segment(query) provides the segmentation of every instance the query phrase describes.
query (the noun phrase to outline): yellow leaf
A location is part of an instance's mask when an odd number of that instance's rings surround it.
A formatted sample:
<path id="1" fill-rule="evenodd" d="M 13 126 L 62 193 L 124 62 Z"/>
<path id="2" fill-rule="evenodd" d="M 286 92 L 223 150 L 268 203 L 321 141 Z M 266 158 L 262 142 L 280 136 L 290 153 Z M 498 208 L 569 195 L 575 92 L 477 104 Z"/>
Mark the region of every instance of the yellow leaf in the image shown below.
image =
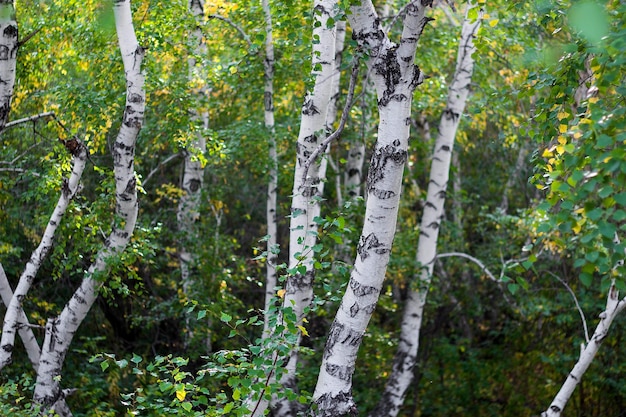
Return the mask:
<path id="1" fill-rule="evenodd" d="M 558 145 L 557 147 L 556 145 L 556 150 L 559 155 L 564 153 L 565 149 L 564 151 L 564 146 L 560 145 Z"/>
<path id="2" fill-rule="evenodd" d="M 490 14 L 486 13 L 483 15 L 484 20 L 485 19 L 489 19 L 490 18 Z"/>
<path id="3" fill-rule="evenodd" d="M 542 152 L 542 157 L 547 158 L 553 156 L 553 152 L 549 149 L 545 149 L 543 153 Z"/>
<path id="4" fill-rule="evenodd" d="M 563 145 L 567 143 L 567 139 L 566 137 L 561 135 L 561 136 L 557 137 L 559 138 L 557 139 L 559 144 Z"/>
<path id="5" fill-rule="evenodd" d="M 305 327 L 300 325 L 297 326 L 298 328 L 304 336 L 309 336 L 309 335 Z"/>
<path id="6" fill-rule="evenodd" d="M 558 120 L 561 120 L 567 118 L 569 115 L 569 113 L 564 111 L 560 112 L 557 115 Z"/>
<path id="7" fill-rule="evenodd" d="M 568 126 L 563 124 L 559 125 L 559 132 L 562 133 L 566 133 L 568 128 Z"/>
<path id="8" fill-rule="evenodd" d="M 489 25 L 490 27 L 494 27 L 499 21 L 499 19 L 494 19 L 490 21 L 489 20 Z"/>
<path id="9" fill-rule="evenodd" d="M 588 99 L 588 102 L 593 104 L 597 102 L 599 100 L 598 97 L 592 97 Z"/>
<path id="10" fill-rule="evenodd" d="M 182 388 L 176 391 L 176 396 L 179 401 L 184 401 L 184 400 L 186 396 L 186 392 L 183 386 Z"/>
<path id="11" fill-rule="evenodd" d="M 282 297 L 283 299 L 286 292 L 284 289 L 281 289 L 277 291 L 277 293 L 278 297 L 282 299 Z"/>

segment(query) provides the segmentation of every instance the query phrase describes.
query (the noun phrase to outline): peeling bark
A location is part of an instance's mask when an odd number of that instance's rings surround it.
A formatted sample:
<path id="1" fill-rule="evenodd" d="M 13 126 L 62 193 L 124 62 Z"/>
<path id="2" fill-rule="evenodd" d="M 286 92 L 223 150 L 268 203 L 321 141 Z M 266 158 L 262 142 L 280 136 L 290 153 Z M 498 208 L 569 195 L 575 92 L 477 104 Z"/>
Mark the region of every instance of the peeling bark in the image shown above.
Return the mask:
<path id="1" fill-rule="evenodd" d="M 403 402 L 406 391 L 413 377 L 413 370 L 417 356 L 419 335 L 426 298 L 436 256 L 436 248 L 440 225 L 442 219 L 454 140 L 460 117 L 463 112 L 469 91 L 474 62 L 472 56 L 475 49 L 473 39 L 480 25 L 480 18 L 472 22 L 466 18 L 463 25 L 454 77 L 449 89 L 447 104 L 440 121 L 439 131 L 434 148 L 426 201 L 421 222 L 416 261 L 420 269 L 415 286 L 417 289 L 410 291 L 406 303 L 402 321 L 399 345 L 394 359 L 392 371 L 388 379 L 382 398 L 371 416 L 396 416 Z"/>
<path id="2" fill-rule="evenodd" d="M 102 275 L 108 270 L 107 261 L 122 252 L 129 242 L 135 226 L 138 210 L 136 183 L 134 168 L 134 155 L 136 140 L 143 122 L 145 105 L 144 77 L 141 71 L 141 64 L 145 51 L 137 42 L 132 21 L 132 14 L 129 0 L 116 0 L 113 7 L 117 33 L 127 81 L 126 106 L 121 127 L 112 150 L 113 155 L 116 199 L 115 216 L 118 220 L 103 247 L 97 254 L 81 284 L 67 303 L 59 316 L 48 320 L 34 392 L 33 402 L 42 406 L 44 410 L 54 410 L 63 416 L 68 415 L 59 401 L 66 395 L 60 388 L 59 381 L 64 360 L 76 331 L 86 316 L 97 297 L 97 293 L 102 284 Z"/>
<path id="3" fill-rule="evenodd" d="M 410 113 L 413 91 L 423 78 L 414 61 L 417 42 L 427 21 L 424 15 L 426 7 L 432 2 L 424 1 L 407 5 L 402 36 L 399 46 L 391 42 L 383 31 L 372 3 L 368 0 L 362 0 L 359 5 L 351 6 L 348 18 L 353 30 L 353 37 L 369 55 L 368 65 L 378 96 L 380 121 L 378 129 L 378 139 L 373 154 L 368 175 L 365 221 L 357 249 L 357 255 L 349 283 L 330 330 L 313 399 L 313 404 L 309 411 L 309 416 L 348 416 L 357 415 L 358 411 L 352 396 L 352 376 L 355 368 L 356 356 L 368 323 L 375 308 L 382 286 L 395 233 L 403 170 L 407 157 Z"/>

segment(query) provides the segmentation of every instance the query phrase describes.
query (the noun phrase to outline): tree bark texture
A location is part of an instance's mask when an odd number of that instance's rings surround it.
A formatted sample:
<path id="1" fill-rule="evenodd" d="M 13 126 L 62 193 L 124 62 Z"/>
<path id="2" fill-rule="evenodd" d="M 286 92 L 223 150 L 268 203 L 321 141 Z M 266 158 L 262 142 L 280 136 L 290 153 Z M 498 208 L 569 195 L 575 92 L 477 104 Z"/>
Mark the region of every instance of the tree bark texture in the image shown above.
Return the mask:
<path id="1" fill-rule="evenodd" d="M 553 400 L 549 408 L 540 415 L 543 417 L 560 417 L 565 406 L 590 365 L 599 349 L 601 344 L 607 335 L 613 320 L 626 306 L 626 298 L 619 299 L 619 293 L 614 283 L 610 287 L 607 299 L 605 311 L 600 314 L 600 321 L 590 340 L 582 350 L 581 354 L 579 359 L 567 377 L 561 388 Z"/>
<path id="2" fill-rule="evenodd" d="M 86 164 L 88 151 L 84 145 L 76 139 L 71 139 L 65 143 L 72 143 L 71 147 L 73 155 L 72 171 L 69 178 L 64 180 L 61 186 L 61 194 L 44 232 L 40 243 L 31 256 L 18 282 L 17 286 L 9 303 L 5 315 L 0 343 L 0 370 L 10 363 L 15 341 L 16 332 L 21 328 L 20 322 L 25 318 L 22 303 L 26 297 L 34 281 L 40 267 L 53 245 L 56 231 L 62 220 L 70 201 L 79 189 L 80 180 Z"/>
<path id="3" fill-rule="evenodd" d="M 289 267 L 292 271 L 301 264 L 306 268 L 304 273 L 299 272 L 287 277 L 284 300 L 284 307 L 293 309 L 299 325 L 301 323 L 306 311 L 312 302 L 314 270 L 314 255 L 313 248 L 317 241 L 317 225 L 315 220 L 320 214 L 320 200 L 322 196 L 327 162 L 324 157 L 310 166 L 304 180 L 306 163 L 310 156 L 325 138 L 327 114 L 332 93 L 335 52 L 336 25 L 328 26 L 328 20 L 336 14 L 337 0 L 314 0 L 314 19 L 313 38 L 319 41 L 313 44 L 312 53 L 312 75 L 315 81 L 312 91 L 307 92 L 302 108 L 300 129 L 296 146 L 296 160 L 291 208 L 289 250 Z M 295 373 L 297 362 L 297 352 L 294 348 L 286 367 L 286 372 L 280 382 L 286 388 L 295 388 Z M 274 413 L 278 416 L 288 416 L 295 415 L 296 411 L 285 398 L 274 405 Z"/>
<path id="4" fill-rule="evenodd" d="M 144 77 L 141 71 L 141 63 L 145 53 L 143 48 L 137 42 L 132 21 L 132 14 L 129 0 L 116 0 L 113 5 L 116 27 L 127 83 L 125 111 L 120 129 L 112 148 L 116 192 L 115 223 L 113 229 L 82 282 L 59 316 L 48 319 L 34 394 L 34 403 L 41 405 L 44 410 L 54 410 L 63 416 L 67 415 L 57 407 L 64 394 L 58 385 L 64 360 L 76 331 L 84 319 L 96 299 L 98 290 L 102 285 L 102 280 L 108 268 L 106 261 L 122 252 L 130 241 L 135 226 L 138 210 L 136 182 L 134 170 L 134 160 L 136 140 L 143 122 L 145 106 Z"/>
<path id="5" fill-rule="evenodd" d="M 181 235 L 181 241 L 179 249 L 179 260 L 181 272 L 181 280 L 183 292 L 187 298 L 193 298 L 194 281 L 190 271 L 195 257 L 188 245 L 198 237 L 194 226 L 196 221 L 200 216 L 200 207 L 201 197 L 204 180 L 204 170 L 203 161 L 196 156 L 205 152 L 206 146 L 205 134 L 209 126 L 209 116 L 206 110 L 199 111 L 192 109 L 192 121 L 195 125 L 200 124 L 200 130 L 196 126 L 192 127 L 196 137 L 187 147 L 184 151 L 184 165 L 182 181 L 183 194 L 179 202 L 177 214 L 178 229 Z M 203 2 L 195 0 L 189 0 L 188 7 L 189 12 L 199 21 L 203 18 L 204 14 Z M 195 53 L 199 55 L 205 52 L 201 29 L 197 27 L 190 33 L 195 43 Z M 196 59 L 192 57 L 188 59 L 190 83 L 196 77 L 197 67 Z M 190 342 L 193 337 L 193 332 L 189 319 L 186 320 L 186 344 Z M 205 88 L 201 88 L 195 93 L 200 100 L 208 93 Z M 210 350 L 210 336 L 205 343 L 208 352 Z"/>
<path id="6" fill-rule="evenodd" d="M 0 0 L 0 132 L 8 121 L 15 82 L 18 45 L 18 25 L 16 20 L 15 5 L 13 0 Z"/>
<path id="7" fill-rule="evenodd" d="M 368 66 L 377 91 L 380 120 L 378 130 L 378 138 L 371 161 L 367 181 L 367 200 L 364 226 L 358 243 L 356 260 L 347 288 L 329 333 L 309 416 L 345 416 L 358 414 L 352 395 L 352 379 L 358 350 L 368 323 L 375 308 L 383 283 L 395 232 L 400 196 L 403 170 L 407 157 L 409 130 L 412 96 L 415 89 L 424 79 L 414 61 L 417 42 L 428 20 L 425 16 L 425 8 L 431 5 L 430 0 L 407 4 L 402 35 L 399 45 L 392 43 L 384 32 L 371 0 L 363 0 L 360 4 L 351 6 L 348 18 L 353 31 L 353 37 L 369 55 Z"/>
<path id="8" fill-rule="evenodd" d="M 277 257 L 275 252 L 278 248 L 277 233 L 277 200 L 278 178 L 278 159 L 276 145 L 273 96 L 274 98 L 274 65 L 275 61 L 273 40 L 272 17 L 269 0 L 262 0 L 262 5 L 265 21 L 265 30 L 266 34 L 265 42 L 264 77 L 264 123 L 268 137 L 268 182 L 266 208 L 267 240 L 266 288 L 265 303 L 265 312 L 269 311 L 270 304 L 275 294 L 275 289 L 277 285 L 277 276 L 275 267 Z M 268 333 L 268 318 L 266 315 L 264 326 L 264 334 Z"/>
<path id="9" fill-rule="evenodd" d="M 413 377 L 413 370 L 417 355 L 420 330 L 426 298 L 436 256 L 437 241 L 443 213 L 455 135 L 469 92 L 474 63 L 472 56 L 475 50 L 473 39 L 480 25 L 480 18 L 475 21 L 469 21 L 466 16 L 462 29 L 458 52 L 456 70 L 448 94 L 447 105 L 441 117 L 438 134 L 434 148 L 426 201 L 420 227 L 416 260 L 419 271 L 416 281 L 408 295 L 402 320 L 400 340 L 394 360 L 392 372 L 387 381 L 382 398 L 371 416 L 396 416 L 403 402 L 408 387 Z"/>

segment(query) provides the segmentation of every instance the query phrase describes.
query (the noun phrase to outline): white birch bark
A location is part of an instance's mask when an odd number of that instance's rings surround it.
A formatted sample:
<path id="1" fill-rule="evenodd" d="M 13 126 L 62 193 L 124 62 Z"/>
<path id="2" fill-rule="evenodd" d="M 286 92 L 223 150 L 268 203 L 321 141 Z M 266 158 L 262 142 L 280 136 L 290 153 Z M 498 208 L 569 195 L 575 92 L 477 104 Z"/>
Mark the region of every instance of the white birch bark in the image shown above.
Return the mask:
<path id="1" fill-rule="evenodd" d="M 33 252 L 19 280 L 13 296 L 8 304 L 3 323 L 2 334 L 0 342 L 0 371 L 11 362 L 12 352 L 14 348 L 16 332 L 21 328 L 20 322 L 24 315 L 22 303 L 33 283 L 40 267 L 53 245 L 55 233 L 71 200 L 79 189 L 80 181 L 87 159 L 87 149 L 78 139 L 72 139 L 65 142 L 66 146 L 73 154 L 72 171 L 68 179 L 64 179 L 61 188 L 61 194 L 45 230 L 39 245 Z"/>
<path id="2" fill-rule="evenodd" d="M 49 319 L 47 324 L 33 400 L 45 410 L 54 410 L 62 416 L 70 415 L 59 409 L 59 400 L 63 399 L 64 393 L 59 386 L 62 365 L 76 331 L 97 298 L 98 289 L 102 286 L 102 280 L 107 270 L 107 260 L 123 251 L 130 240 L 135 226 L 138 210 L 136 183 L 134 168 L 134 156 L 137 137 L 143 123 L 145 104 L 144 77 L 141 71 L 141 63 L 146 51 L 137 43 L 132 20 L 132 14 L 129 0 L 115 0 L 113 7 L 119 44 L 123 61 L 127 84 L 126 97 L 126 106 L 120 130 L 112 149 L 116 190 L 115 225 L 103 247 L 99 252 L 81 284 L 58 317 Z"/>
<path id="3" fill-rule="evenodd" d="M 427 192 L 427 197 L 421 221 L 416 260 L 419 271 L 414 287 L 408 294 L 402 320 L 400 340 L 394 360 L 392 372 L 387 381 L 384 393 L 372 416 L 396 416 L 403 402 L 406 391 L 413 377 L 413 369 L 418 351 L 419 335 L 426 298 L 436 256 L 437 241 L 443 213 L 452 153 L 456 131 L 468 97 L 474 62 L 472 56 L 475 50 L 473 39 L 480 25 L 480 18 L 475 21 L 468 20 L 466 14 L 459 45 L 456 70 L 448 94 L 447 105 L 441 117 L 438 135 L 435 143 Z M 468 11 L 472 6 L 468 4 Z"/>
<path id="4" fill-rule="evenodd" d="M 27 355 L 35 371 L 37 371 L 39 366 L 40 352 L 40 348 L 26 316 L 23 310 L 20 310 L 20 312 L 17 323 L 19 335 L 23 343 L 27 353 Z M 13 297 L 13 293 L 5 271 L 0 263 L 0 295 L 5 306 L 8 306 Z"/>
<path id="5" fill-rule="evenodd" d="M 267 238 L 267 247 L 266 278 L 265 311 L 268 313 L 272 299 L 275 295 L 275 289 L 277 285 L 277 276 L 275 267 L 277 257 L 275 252 L 278 248 L 277 235 L 277 200 L 278 178 L 278 162 L 275 133 L 274 108 L 274 89 L 273 85 L 274 77 L 274 65 L 275 61 L 274 54 L 272 17 L 269 0 L 261 0 L 264 15 L 266 36 L 265 41 L 264 80 L 264 122 L 268 137 L 268 149 L 269 161 L 266 212 Z M 264 325 L 264 334 L 268 334 L 269 328 L 269 318 L 266 313 Z"/>
<path id="6" fill-rule="evenodd" d="M 590 365 L 599 349 L 601 344 L 608 334 L 611 324 L 614 319 L 626 306 L 626 298 L 619 299 L 619 293 L 613 282 L 609 290 L 605 311 L 600 314 L 600 321 L 590 340 L 582 350 L 579 359 L 567 377 L 564 383 L 552 402 L 549 408 L 540 415 L 543 417 L 560 417 L 563 410 L 570 398 L 576 387 L 580 382 L 584 374 Z"/>
<path id="7" fill-rule="evenodd" d="M 330 330 L 313 399 L 314 403 L 308 414 L 312 416 L 341 416 L 358 414 L 351 392 L 352 379 L 357 353 L 368 323 L 374 310 L 381 290 L 395 232 L 400 196 L 403 170 L 407 157 L 411 105 L 413 92 L 424 78 L 414 62 L 417 42 L 428 20 L 424 15 L 426 7 L 431 5 L 431 1 L 418 1 L 407 5 L 402 38 L 399 45 L 392 43 L 384 33 L 373 5 L 370 0 L 362 0 L 359 5 L 351 6 L 348 18 L 353 31 L 353 37 L 369 55 L 368 65 L 377 90 L 380 119 L 378 135 L 368 174 L 367 201 L 364 225 L 357 249 L 357 256 L 347 289 Z"/>
<path id="8" fill-rule="evenodd" d="M 316 243 L 317 225 L 314 220 L 320 215 L 320 201 L 323 191 L 326 167 L 326 159 L 313 163 L 309 168 L 304 179 L 306 162 L 325 137 L 327 113 L 332 93 L 332 81 L 334 69 L 336 26 L 328 27 L 328 19 L 335 15 L 336 0 L 314 0 L 314 19 L 313 38 L 317 39 L 312 48 L 312 75 L 315 79 L 313 89 L 307 93 L 302 108 L 300 129 L 296 146 L 296 160 L 291 208 L 289 250 L 289 268 L 292 270 L 300 265 L 305 266 L 305 272 L 291 275 L 287 278 L 284 306 L 293 310 L 300 325 L 307 309 L 312 301 L 314 270 L 314 254 L 312 249 Z M 295 373 L 297 362 L 297 350 L 293 349 L 286 368 L 286 372 L 280 382 L 286 388 L 295 388 Z M 274 405 L 274 413 L 278 416 L 294 415 L 289 402 L 284 399 Z"/>
<path id="9" fill-rule="evenodd" d="M 18 44 L 18 26 L 16 21 L 14 0 L 0 0 L 0 130 L 2 130 L 8 120 L 15 81 Z"/>
<path id="10" fill-rule="evenodd" d="M 201 124 L 200 130 L 195 132 L 196 136 L 192 143 L 184 150 L 184 167 L 181 187 L 183 191 L 178 207 L 177 216 L 178 229 L 181 234 L 181 240 L 179 248 L 179 260 L 181 272 L 181 280 L 183 292 L 187 298 L 193 298 L 194 279 L 191 275 L 190 269 L 194 261 L 194 255 L 189 248 L 189 243 L 196 238 L 195 222 L 200 216 L 200 205 L 204 176 L 204 168 L 201 160 L 197 157 L 197 153 L 204 153 L 206 146 L 205 134 L 209 126 L 209 116 L 206 110 L 199 113 L 194 110 L 191 119 L 194 124 Z M 204 16 L 204 4 L 202 0 L 188 0 L 188 11 L 199 21 Z M 201 55 L 206 49 L 202 40 L 202 32 L 198 26 L 190 33 L 195 45 L 195 53 Z M 188 60 L 190 82 L 196 77 L 197 66 L 196 59 L 193 57 Z M 186 319 L 186 345 L 193 339 L 193 332 L 189 318 Z M 205 342 L 205 347 L 208 352 L 211 348 L 210 337 L 206 337 Z M 201 97 L 207 93 L 205 88 L 201 88 L 196 94 Z"/>

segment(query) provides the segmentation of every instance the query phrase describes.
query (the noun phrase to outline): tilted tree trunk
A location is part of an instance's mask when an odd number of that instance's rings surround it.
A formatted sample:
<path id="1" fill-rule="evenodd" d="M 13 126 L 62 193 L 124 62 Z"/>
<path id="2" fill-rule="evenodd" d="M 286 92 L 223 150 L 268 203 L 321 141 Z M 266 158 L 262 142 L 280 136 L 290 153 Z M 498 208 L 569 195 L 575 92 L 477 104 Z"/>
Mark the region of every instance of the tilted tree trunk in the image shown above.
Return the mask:
<path id="1" fill-rule="evenodd" d="M 300 265 L 305 269 L 287 277 L 284 300 L 284 307 L 293 309 L 299 325 L 301 323 L 306 311 L 312 302 L 314 270 L 314 254 L 313 249 L 317 241 L 317 225 L 314 220 L 320 215 L 320 201 L 323 191 L 326 163 L 324 158 L 310 165 L 304 180 L 306 163 L 321 141 L 325 139 L 326 117 L 332 93 L 332 77 L 334 69 L 336 29 L 334 23 L 329 27 L 328 20 L 336 14 L 337 0 L 314 0 L 314 20 L 313 37 L 319 41 L 314 43 L 312 50 L 312 75 L 315 80 L 313 89 L 307 93 L 302 108 L 300 129 L 296 146 L 296 160 L 290 222 L 289 255 L 289 267 L 292 272 Z M 295 388 L 295 373 L 297 361 L 297 350 L 293 349 L 286 368 L 286 372 L 280 382 L 284 387 Z M 274 405 L 275 415 L 280 416 L 295 415 L 296 412 L 285 398 Z"/>
<path id="2" fill-rule="evenodd" d="M 206 148 L 205 134 L 209 126 L 209 116 L 206 110 L 200 112 L 193 110 L 192 120 L 195 124 L 200 124 L 200 128 L 194 125 L 195 137 L 192 143 L 188 145 L 184 152 L 184 167 L 182 181 L 182 187 L 183 193 L 178 206 L 177 216 L 178 228 L 181 233 L 181 241 L 179 251 L 179 259 L 181 271 L 181 280 L 183 291 L 186 297 L 193 298 L 194 282 L 190 269 L 194 261 L 194 254 L 189 248 L 190 243 L 197 238 L 196 229 L 194 225 L 200 214 L 200 205 L 202 189 L 204 178 L 204 169 L 203 162 L 197 155 L 204 153 Z M 191 14 L 199 21 L 204 15 L 203 0 L 189 0 L 188 7 Z M 191 34 L 196 48 L 195 52 L 200 56 L 205 50 L 201 29 L 196 27 Z M 195 58 L 188 58 L 190 82 L 196 77 L 197 65 Z M 193 339 L 193 332 L 189 319 L 187 319 L 186 328 L 187 326 L 186 345 Z M 195 93 L 201 98 L 206 94 L 206 89 L 202 88 Z M 206 350 L 210 352 L 210 336 L 205 339 Z"/>
<path id="3" fill-rule="evenodd" d="M 432 5 L 432 1 L 420 1 L 406 4 L 402 37 L 398 45 L 391 42 L 384 32 L 371 0 L 362 0 L 359 5 L 351 5 L 348 19 L 353 31 L 353 37 L 368 55 L 368 66 L 377 91 L 380 119 L 377 140 L 368 172 L 366 213 L 363 229 L 357 248 L 357 254 L 350 280 L 329 333 L 309 416 L 333 416 L 358 415 L 352 395 L 352 379 L 357 353 L 368 323 L 375 308 L 382 286 L 394 237 L 399 204 L 403 171 L 407 155 L 412 96 L 415 89 L 423 80 L 423 76 L 414 62 L 417 42 L 428 20 L 425 16 L 426 7 Z"/>
<path id="4" fill-rule="evenodd" d="M 608 294 L 605 311 L 600 314 L 600 321 L 591 338 L 586 345 L 583 344 L 579 359 L 568 375 L 564 383 L 552 402 L 549 408 L 540 415 L 543 417 L 560 417 L 563 410 L 570 398 L 576 387 L 581 381 L 584 374 L 592 362 L 599 349 L 601 344 L 608 334 L 612 322 L 617 315 L 626 308 L 626 298 L 619 299 L 619 293 L 613 281 Z"/>
<path id="5" fill-rule="evenodd" d="M 0 131 L 4 128 L 9 116 L 15 81 L 18 45 L 18 26 L 16 20 L 15 6 L 13 0 L 0 0 Z"/>
<path id="6" fill-rule="evenodd" d="M 438 136 L 435 143 L 427 192 L 427 197 L 421 221 L 416 260 L 419 273 L 407 298 L 401 326 L 401 334 L 391 373 L 387 381 L 383 396 L 371 416 L 396 416 L 403 402 L 408 387 L 413 377 L 413 370 L 417 355 L 420 330 L 426 298 L 437 253 L 436 249 L 438 236 L 443 213 L 452 153 L 456 131 L 468 97 L 474 62 L 472 56 L 475 50 L 473 39 L 480 25 L 480 18 L 474 21 L 469 20 L 466 13 L 459 45 L 455 74 L 449 89 L 447 104 L 440 121 Z M 468 4 L 468 12 L 472 6 Z"/>
<path id="7" fill-rule="evenodd" d="M 20 323 L 24 317 L 22 302 L 26 297 L 35 279 L 40 267 L 53 245 L 55 233 L 62 220 L 70 201 L 79 189 L 80 181 L 87 159 L 87 149 L 81 142 L 74 138 L 66 141 L 66 146 L 72 149 L 73 155 L 72 171 L 68 179 L 64 179 L 61 189 L 61 194 L 45 230 L 39 245 L 33 252 L 19 280 L 14 293 L 7 307 L 3 324 L 2 335 L 0 342 L 0 370 L 10 364 L 12 352 L 14 348 L 16 332 L 21 328 Z"/>
<path id="8" fill-rule="evenodd" d="M 120 130 L 112 148 L 114 168 L 116 202 L 114 227 L 103 247 L 97 254 L 81 284 L 58 317 L 48 319 L 33 399 L 35 404 L 41 405 L 44 410 L 54 409 L 62 416 L 70 415 L 68 410 L 59 410 L 58 404 L 64 395 L 59 386 L 63 363 L 77 329 L 84 319 L 96 299 L 98 291 L 108 270 L 107 261 L 122 252 L 130 241 L 135 226 L 138 210 L 136 182 L 134 170 L 134 160 L 136 140 L 143 123 L 145 104 L 144 77 L 141 71 L 141 64 L 145 51 L 137 42 L 132 21 L 132 14 L 129 0 L 116 0 L 113 7 L 116 27 L 127 83 L 125 112 Z"/>

